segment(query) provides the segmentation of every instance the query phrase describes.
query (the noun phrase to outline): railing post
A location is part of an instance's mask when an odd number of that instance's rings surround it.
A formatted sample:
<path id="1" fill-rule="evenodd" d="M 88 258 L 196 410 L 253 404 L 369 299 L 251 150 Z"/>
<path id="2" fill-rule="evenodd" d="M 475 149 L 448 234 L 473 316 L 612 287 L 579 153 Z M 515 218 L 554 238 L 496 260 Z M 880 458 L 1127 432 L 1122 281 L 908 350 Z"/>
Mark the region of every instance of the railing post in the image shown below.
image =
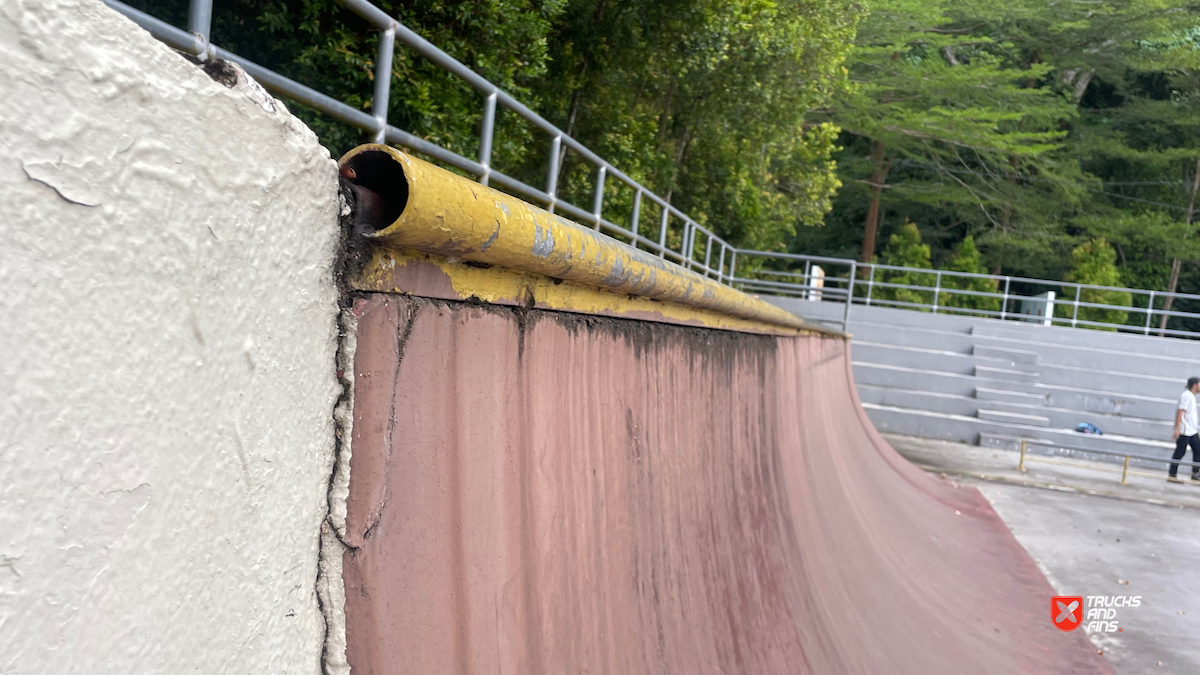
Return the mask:
<path id="1" fill-rule="evenodd" d="M 717 279 L 719 283 L 724 283 L 726 276 L 725 278 L 724 270 L 725 258 L 727 247 L 723 241 L 721 244 L 718 264 L 717 269 Z"/>
<path id="2" fill-rule="evenodd" d="M 604 190 L 607 168 L 602 165 L 598 167 L 593 203 L 594 230 L 599 231 L 602 218 L 602 210 L 604 195 Z"/>
<path id="3" fill-rule="evenodd" d="M 712 234 L 708 234 L 706 237 L 707 241 L 706 243 L 704 263 L 705 276 L 711 276 L 710 260 L 713 240 Z"/>
<path id="4" fill-rule="evenodd" d="M 870 307 L 871 301 L 873 289 L 873 279 L 875 272 L 875 266 L 871 264 L 869 273 L 868 284 L 867 282 L 868 287 L 865 304 Z"/>
<path id="5" fill-rule="evenodd" d="M 376 57 L 376 68 L 374 78 L 373 106 L 372 112 L 379 124 L 373 141 L 380 144 L 386 143 L 387 119 L 389 105 L 395 31 L 394 26 L 380 32 L 379 41 Z"/>
<path id="6" fill-rule="evenodd" d="M 1124 458 L 1124 464 L 1122 473 L 1121 484 L 1126 486 L 1127 482 L 1127 477 L 1130 458 L 1127 454 Z"/>
<path id="7" fill-rule="evenodd" d="M 641 189 L 636 189 L 633 202 L 630 228 L 633 236 L 632 246 L 637 247 L 637 242 L 642 194 Z"/>
<path id="8" fill-rule="evenodd" d="M 188 32 L 200 39 L 199 47 L 201 51 L 197 56 L 202 60 L 207 60 L 210 43 L 212 4 L 213 0 L 190 0 L 188 13 L 187 28 Z"/>
<path id="9" fill-rule="evenodd" d="M 856 274 L 857 272 L 857 265 L 856 261 L 851 261 L 850 270 L 846 291 L 847 292 L 843 318 L 842 322 L 843 332 L 849 332 L 848 329 L 851 311 L 851 307 L 853 303 L 853 294 Z"/>
<path id="10" fill-rule="evenodd" d="M 687 241 L 689 233 L 689 228 L 690 224 L 685 218 L 683 221 L 683 228 L 681 236 L 681 243 L 679 251 L 681 256 L 680 265 L 686 267 L 688 263 L 689 258 L 686 253 L 687 249 Z"/>
<path id="11" fill-rule="evenodd" d="M 1071 302 L 1073 308 L 1070 312 L 1070 327 L 1075 328 L 1075 322 L 1079 320 L 1079 293 L 1085 288 L 1080 283 L 1076 283 L 1075 288 L 1075 299 Z"/>
<path id="12" fill-rule="evenodd" d="M 1076 327 L 1077 323 L 1077 317 L 1081 292 L 1082 285 L 1077 285 L 1075 297 L 1073 303 L 1073 312 L 1071 324 L 1072 327 Z"/>
<path id="13" fill-rule="evenodd" d="M 738 249 L 732 249 L 730 264 L 730 271 L 729 275 L 730 279 L 730 286 L 736 288 L 736 261 Z"/>
<path id="14" fill-rule="evenodd" d="M 557 199 L 556 195 L 558 178 L 562 139 L 561 135 L 557 135 L 552 139 L 548 164 L 548 171 L 546 192 L 549 198 L 547 209 L 550 213 L 554 213 Z"/>
<path id="15" fill-rule="evenodd" d="M 1153 307 L 1155 291 L 1151 290 L 1149 295 L 1149 299 L 1146 316 L 1146 321 L 1144 331 L 1144 335 L 1148 335 L 1152 319 Z"/>
<path id="16" fill-rule="evenodd" d="M 668 231 L 668 221 L 670 214 L 670 209 L 664 205 L 660 222 L 659 243 L 659 258 L 665 258 L 667 233 Z"/>
<path id="17" fill-rule="evenodd" d="M 1006 318 L 1007 308 L 1007 304 L 1009 297 L 1011 277 L 1006 276 L 1002 301 L 1002 305 L 1000 315 L 1000 319 L 1003 320 Z"/>
<path id="18" fill-rule="evenodd" d="M 695 228 L 691 220 L 684 218 L 684 227 L 681 247 L 680 252 L 683 259 L 681 264 L 688 269 L 693 269 L 693 241 L 695 233 Z"/>
<path id="19" fill-rule="evenodd" d="M 939 297 L 940 295 L 940 284 L 942 273 L 940 270 L 936 272 L 935 281 L 935 285 L 932 311 L 933 315 L 937 313 Z"/>
<path id="20" fill-rule="evenodd" d="M 812 300 L 811 287 L 811 279 L 810 275 L 812 262 L 810 260 L 806 260 L 804 270 L 803 283 L 805 290 L 802 297 L 806 300 Z"/>
<path id="21" fill-rule="evenodd" d="M 481 185 L 488 186 L 491 170 L 490 161 L 492 149 L 497 95 L 494 91 L 485 98 L 483 114 L 481 122 L 480 141 L 478 156 L 478 162 L 483 166 L 484 172 L 479 181 Z"/>
<path id="22" fill-rule="evenodd" d="M 1018 469 L 1019 471 L 1024 472 L 1025 468 L 1024 469 L 1027 442 L 1025 439 L 1021 439 L 1020 444 L 1020 459 Z"/>

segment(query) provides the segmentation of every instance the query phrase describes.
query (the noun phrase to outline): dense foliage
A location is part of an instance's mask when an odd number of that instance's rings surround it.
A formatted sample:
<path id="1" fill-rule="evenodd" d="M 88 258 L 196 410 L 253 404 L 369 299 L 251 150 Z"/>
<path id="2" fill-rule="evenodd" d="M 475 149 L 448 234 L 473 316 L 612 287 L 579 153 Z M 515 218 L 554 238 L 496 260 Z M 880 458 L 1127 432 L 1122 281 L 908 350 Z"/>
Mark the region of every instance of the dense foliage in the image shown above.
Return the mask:
<path id="1" fill-rule="evenodd" d="M 1115 285 L 1156 289 L 1200 292 L 1200 241 L 1188 216 L 1200 155 L 1200 0 L 1091 0 L 1084 2 L 958 0 L 550 0 L 376 0 L 378 5 L 727 238 L 742 246 L 865 259 L 889 258 L 893 234 L 929 247 L 929 264 L 948 270 L 1064 279 L 1078 269 L 1081 246 L 1114 251 Z M 214 15 L 213 41 L 362 109 L 370 110 L 376 33 L 334 0 L 221 0 Z M 476 91 L 401 47 L 393 64 L 391 123 L 471 157 L 475 154 L 483 101 Z M 493 164 L 536 185 L 545 180 L 549 139 L 509 112 L 499 116 Z M 589 206 L 594 176 L 568 151 L 558 180 L 565 198 Z M 362 134 L 297 107 L 335 155 L 365 140 Z M 135 5 L 181 25 L 187 0 L 138 0 Z M 614 221 L 626 220 L 632 195 L 609 181 L 606 198 Z M 992 299 L 952 293 L 944 301 L 953 307 L 993 310 Z M 994 291 L 991 281 L 947 276 L 951 289 Z M 641 222 L 656 222 L 656 213 L 647 208 Z"/>
<path id="2" fill-rule="evenodd" d="M 830 124 L 807 122 L 807 111 L 827 104 L 845 89 L 844 59 L 851 46 L 861 8 L 852 0 L 377 0 L 376 4 L 450 54 L 505 89 L 602 156 L 721 235 L 750 247 L 782 248 L 799 224 L 820 224 L 840 184 L 830 157 L 836 148 L 837 130 Z M 376 34 L 334 0 L 229 0 L 218 4 L 212 41 L 364 110 L 370 110 Z M 401 47 L 396 50 L 389 122 L 469 157 L 475 156 L 483 98 L 464 84 Z M 549 138 L 510 112 L 499 114 L 492 164 L 539 187 L 546 180 Z M 594 173 L 571 153 L 563 152 L 559 183 L 562 196 L 578 205 L 590 207 Z M 300 113 L 336 155 L 367 139 L 361 134 L 301 109 Z M 633 194 L 609 180 L 606 201 L 616 222 L 627 221 Z M 185 0 L 143 0 L 136 4 L 182 24 L 187 9 Z M 657 213 L 648 208 L 642 222 L 657 223 Z"/>
<path id="3" fill-rule="evenodd" d="M 879 249 L 870 239 L 885 240 L 909 222 L 918 224 L 935 265 L 952 270 L 951 259 L 968 236 L 980 251 L 981 270 L 1064 280 L 1079 263 L 1076 250 L 1101 237 L 1115 256 L 1113 285 L 1162 290 L 1171 288 L 1172 261 L 1178 261 L 1180 292 L 1200 292 L 1200 249 L 1188 215 L 1200 153 L 1200 4 L 1194 0 L 1107 0 L 1067 3 L 1021 0 L 1005 2 L 877 0 L 861 27 L 848 62 L 855 93 L 809 115 L 841 127 L 838 173 L 843 185 L 822 228 L 801 228 L 791 250 L 864 259 Z M 1126 312 L 1127 321 L 1142 325 L 1144 312 Z M 1145 296 L 1116 296 L 1144 308 Z M 1188 311 L 1200 311 L 1200 304 L 1184 302 Z M 1015 289 L 1035 294 L 1046 288 Z"/>

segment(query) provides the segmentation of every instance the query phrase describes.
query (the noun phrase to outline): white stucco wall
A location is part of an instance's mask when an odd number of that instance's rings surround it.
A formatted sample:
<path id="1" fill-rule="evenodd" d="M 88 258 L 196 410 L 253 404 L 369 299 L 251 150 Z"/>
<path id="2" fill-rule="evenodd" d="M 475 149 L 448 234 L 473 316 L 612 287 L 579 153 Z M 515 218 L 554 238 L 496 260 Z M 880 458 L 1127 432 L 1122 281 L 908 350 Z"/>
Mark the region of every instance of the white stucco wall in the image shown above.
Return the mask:
<path id="1" fill-rule="evenodd" d="M 95 0 L 0 0 L 0 421 L 0 673 L 319 673 L 324 627 L 316 593 L 318 550 L 334 450 L 336 295 L 331 270 L 337 235 L 336 168 L 313 135 L 279 104 L 244 84 L 228 89 Z"/>

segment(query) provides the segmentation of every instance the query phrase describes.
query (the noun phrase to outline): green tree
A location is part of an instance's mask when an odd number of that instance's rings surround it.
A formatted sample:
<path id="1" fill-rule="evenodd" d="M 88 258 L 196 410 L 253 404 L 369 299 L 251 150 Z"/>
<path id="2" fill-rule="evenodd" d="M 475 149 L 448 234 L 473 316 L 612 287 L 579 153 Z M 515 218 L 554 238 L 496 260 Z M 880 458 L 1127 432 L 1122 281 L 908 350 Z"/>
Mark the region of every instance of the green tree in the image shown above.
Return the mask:
<path id="1" fill-rule="evenodd" d="M 855 87 L 850 95 L 838 99 L 829 109 L 816 111 L 815 119 L 831 119 L 849 134 L 845 145 L 861 159 L 844 163 L 843 180 L 866 205 L 860 259 L 869 260 L 874 254 L 877 227 L 886 202 L 909 200 L 940 208 L 977 227 L 1012 227 L 1010 188 L 1004 177 L 1027 171 L 1047 172 L 1051 163 L 1041 158 L 1057 148 L 1064 134 L 1059 126 L 1074 113 L 1072 105 L 1048 87 L 1035 85 L 1051 71 L 1047 64 L 1034 64 L 1021 68 L 1005 60 L 990 37 L 956 27 L 949 0 L 880 0 L 863 23 L 848 63 Z"/>
<path id="2" fill-rule="evenodd" d="M 985 268 L 973 237 L 968 235 L 960 243 L 945 269 L 949 271 L 976 274 L 987 274 L 988 270 Z M 949 292 L 941 295 L 940 302 L 943 306 L 978 310 L 999 311 L 1001 302 L 1000 298 Z M 949 276 L 943 275 L 942 288 L 979 292 L 995 293 L 999 289 L 997 280 L 988 278 Z"/>
<path id="3" fill-rule="evenodd" d="M 755 248 L 782 248 L 800 223 L 819 224 L 840 184 L 832 157 L 838 132 L 832 125 L 805 121 L 811 108 L 825 105 L 846 86 L 843 66 L 862 8 L 853 0 L 375 0 L 383 10 L 528 105 L 631 176 L 734 243 Z M 365 111 L 371 111 L 376 31 L 335 0 L 222 0 L 214 13 L 213 42 Z M 389 122 L 467 157 L 475 157 L 483 105 L 479 92 L 398 44 L 392 71 Z M 492 158 L 496 169 L 540 188 L 545 184 L 550 139 L 510 111 L 498 110 Z M 559 197 L 587 209 L 591 204 L 596 170 L 565 148 L 560 156 Z M 336 156 L 367 139 L 364 134 L 290 103 Z M 605 216 L 628 224 L 634 193 L 614 180 L 606 181 Z M 134 5 L 182 26 L 187 0 L 130 0 Z M 645 206 L 642 232 L 658 222 L 657 207 Z M 679 246 L 681 225 L 675 221 L 667 243 Z"/>
<path id="4" fill-rule="evenodd" d="M 851 0 L 796 1 L 726 0 L 682 0 L 648 1 L 574 0 L 550 34 L 555 54 L 538 94 L 550 119 L 721 235 L 750 248 L 782 248 L 799 223 L 820 224 L 839 185 L 832 158 L 838 131 L 827 123 L 805 124 L 807 110 L 827 104 L 845 87 L 846 74 L 841 66 L 853 37 L 860 8 Z M 592 172 L 566 154 L 563 185 L 573 200 L 590 203 Z M 610 195 L 616 212 L 622 212 L 633 196 L 614 188 Z"/>
<path id="5" fill-rule="evenodd" d="M 889 238 L 882 255 L 884 265 L 931 270 L 930 247 L 922 241 L 922 237 L 917 224 L 907 222 Z M 876 270 L 876 279 L 892 284 L 933 288 L 936 280 L 935 274 L 910 270 Z M 909 288 L 897 288 L 882 286 L 875 288 L 873 295 L 882 300 L 925 305 L 931 305 L 933 301 L 933 291 L 916 290 Z"/>
<path id="6" fill-rule="evenodd" d="M 1081 244 L 1072 251 L 1072 267 L 1065 280 L 1076 283 L 1117 288 L 1123 288 L 1116 264 L 1116 253 L 1112 246 L 1103 238 L 1096 238 Z M 1104 289 L 1084 289 L 1080 295 L 1081 302 L 1122 307 L 1131 307 L 1131 295 L 1128 291 Z M 1092 307 L 1079 307 L 1076 318 L 1086 321 L 1101 322 L 1109 324 L 1124 324 L 1129 316 L 1127 310 Z M 1117 330 L 1111 327 L 1092 327 L 1104 330 Z"/>

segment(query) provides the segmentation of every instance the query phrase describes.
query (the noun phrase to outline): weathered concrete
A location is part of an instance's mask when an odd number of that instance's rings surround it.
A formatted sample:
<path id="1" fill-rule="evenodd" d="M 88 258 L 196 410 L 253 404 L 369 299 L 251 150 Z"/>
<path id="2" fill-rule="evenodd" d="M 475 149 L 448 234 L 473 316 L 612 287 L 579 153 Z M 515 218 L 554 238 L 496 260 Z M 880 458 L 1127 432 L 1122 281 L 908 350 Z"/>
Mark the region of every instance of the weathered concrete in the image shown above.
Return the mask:
<path id="1" fill-rule="evenodd" d="M 1166 468 L 1160 465 L 1157 470 L 1135 469 L 1135 474 L 1129 476 L 1127 485 L 1120 484 L 1121 467 L 1106 463 L 1069 458 L 1070 466 L 1031 461 L 1026 464 L 1024 471 L 1019 470 L 1020 459 L 1019 452 L 895 434 L 883 434 L 889 444 L 908 460 L 928 471 L 991 481 L 1063 491 L 1077 492 L 1127 501 L 1138 501 L 1150 504 L 1200 509 L 1200 483 L 1188 481 L 1178 484 L 1166 482 Z"/>
<path id="2" fill-rule="evenodd" d="M 922 673 L 1112 672 L 1081 635 L 1059 633 L 1046 616 L 1052 589 L 979 494 L 930 477 L 899 457 L 872 429 L 853 394 L 845 341 L 816 337 L 781 338 L 371 294 L 358 300 L 353 441 L 344 564 L 349 661 L 354 673 L 561 673 L 565 672 Z"/>
<path id="3" fill-rule="evenodd" d="M 334 370 L 336 295 L 331 269 L 337 237 L 336 167 L 314 136 L 276 101 L 245 81 L 227 88 L 95 0 L 3 0 L 0 11 L 0 326 L 0 673 L 319 673 L 324 627 L 315 592 L 319 538 L 334 447 L 332 410 L 338 391 Z"/>
<path id="4" fill-rule="evenodd" d="M 909 460 L 950 480 L 979 488 L 1046 572 L 1057 591 L 1064 595 L 1142 595 L 1140 607 L 1118 610 L 1119 633 L 1092 632 L 1091 639 L 1122 675 L 1200 672 L 1200 646 L 1195 641 L 1200 592 L 1191 580 L 1196 560 L 1200 557 L 1200 540 L 1193 535 L 1200 522 L 1200 483 L 1171 484 L 1160 478 L 1131 477 L 1129 485 L 1120 485 L 1119 476 L 1094 470 L 1112 468 L 1093 464 L 1091 469 L 1043 464 L 1028 464 L 1025 472 L 1017 471 L 1018 455 L 1013 453 L 920 438 L 886 435 L 888 442 Z"/>
<path id="5" fill-rule="evenodd" d="M 977 485 L 1013 529 L 1015 536 L 1045 570 L 1061 595 L 1110 595 L 1141 596 L 1140 607 L 1118 610 L 1119 632 L 1093 632 L 1089 637 L 1121 675 L 1189 675 L 1200 672 L 1200 646 L 1196 624 L 1200 614 L 1200 589 L 1194 581 L 1196 560 L 1200 559 L 1200 539 L 1195 536 L 1200 520 L 1200 511 L 1113 500 L 1107 498 L 1009 485 L 982 482 Z"/>

